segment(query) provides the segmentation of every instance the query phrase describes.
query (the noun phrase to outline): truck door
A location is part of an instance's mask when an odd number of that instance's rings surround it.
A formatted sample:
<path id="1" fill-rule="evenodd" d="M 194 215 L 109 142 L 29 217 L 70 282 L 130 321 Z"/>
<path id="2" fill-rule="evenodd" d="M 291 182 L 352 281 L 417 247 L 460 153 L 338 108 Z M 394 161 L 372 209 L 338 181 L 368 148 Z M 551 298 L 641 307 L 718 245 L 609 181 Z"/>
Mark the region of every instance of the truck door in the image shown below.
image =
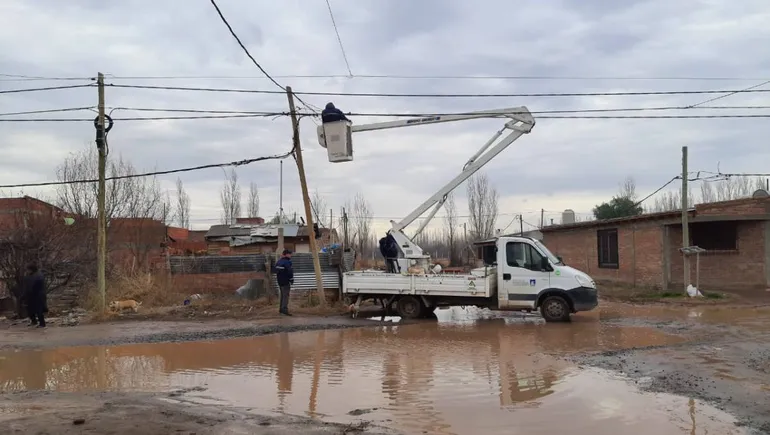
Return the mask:
<path id="1" fill-rule="evenodd" d="M 534 308 L 535 303 L 538 293 L 550 285 L 550 272 L 542 270 L 542 256 L 538 250 L 530 244 L 520 241 L 509 241 L 505 243 L 504 252 L 505 259 L 498 266 L 499 273 L 498 290 L 498 305 L 502 308 Z"/>

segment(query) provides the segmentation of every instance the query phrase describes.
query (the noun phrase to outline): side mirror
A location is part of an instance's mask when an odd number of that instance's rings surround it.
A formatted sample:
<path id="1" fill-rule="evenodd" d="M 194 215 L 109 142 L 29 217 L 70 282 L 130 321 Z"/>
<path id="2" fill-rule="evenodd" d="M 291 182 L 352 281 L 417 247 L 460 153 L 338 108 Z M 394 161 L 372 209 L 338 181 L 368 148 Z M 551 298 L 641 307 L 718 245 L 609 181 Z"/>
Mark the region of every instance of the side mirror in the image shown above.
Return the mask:
<path id="1" fill-rule="evenodd" d="M 558 262 L 564 263 L 563 260 L 564 259 L 560 256 L 555 257 L 560 261 Z"/>
<path id="2" fill-rule="evenodd" d="M 541 270 L 545 271 L 549 271 L 551 269 L 550 264 L 547 257 L 542 257 L 541 260 L 541 265 L 540 263 Z"/>

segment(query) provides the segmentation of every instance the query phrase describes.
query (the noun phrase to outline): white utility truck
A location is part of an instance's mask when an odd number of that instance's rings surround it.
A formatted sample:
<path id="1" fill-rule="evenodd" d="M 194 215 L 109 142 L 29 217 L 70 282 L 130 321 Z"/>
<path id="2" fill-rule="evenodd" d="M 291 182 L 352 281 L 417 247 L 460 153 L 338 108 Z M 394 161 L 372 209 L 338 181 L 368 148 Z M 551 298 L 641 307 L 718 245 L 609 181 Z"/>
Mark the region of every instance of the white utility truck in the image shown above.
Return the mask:
<path id="1" fill-rule="evenodd" d="M 522 135 L 530 132 L 535 125 L 535 121 L 528 109 L 523 107 L 417 118 L 354 126 L 347 120 L 323 123 L 317 130 L 319 142 L 326 149 L 330 162 L 353 161 L 352 133 L 482 118 L 507 118 L 507 122 L 484 146 L 465 163 L 461 173 L 443 187 L 400 222 L 391 221 L 392 227 L 388 233 L 397 243 L 400 251 L 398 261 L 400 273 L 390 273 L 379 271 L 352 271 L 343 273 L 342 292 L 344 296 L 354 302 L 353 311 L 355 316 L 362 301 L 369 299 L 379 300 L 385 308 L 395 307 L 397 313 L 404 318 L 417 318 L 432 312 L 438 307 L 461 306 L 476 306 L 497 310 L 528 311 L 539 310 L 546 321 L 568 321 L 572 313 L 591 310 L 599 304 L 595 282 L 586 274 L 566 265 L 539 241 L 533 238 L 518 236 L 497 238 L 492 249 L 484 249 L 484 267 L 476 268 L 468 274 L 442 274 L 440 265 L 431 265 L 430 258 L 413 240 L 427 225 L 443 205 L 450 193 Z M 429 214 L 411 237 L 404 234 L 404 229 L 430 209 Z M 507 135 L 497 142 L 507 130 Z"/>

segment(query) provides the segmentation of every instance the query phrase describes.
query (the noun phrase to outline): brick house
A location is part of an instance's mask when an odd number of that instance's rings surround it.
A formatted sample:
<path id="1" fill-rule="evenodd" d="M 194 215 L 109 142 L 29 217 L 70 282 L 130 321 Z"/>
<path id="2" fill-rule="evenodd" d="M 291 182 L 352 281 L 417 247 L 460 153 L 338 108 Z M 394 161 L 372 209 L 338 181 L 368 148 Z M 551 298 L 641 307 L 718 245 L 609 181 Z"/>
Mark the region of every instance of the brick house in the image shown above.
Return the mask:
<path id="1" fill-rule="evenodd" d="M 684 260 L 679 249 L 682 245 L 681 211 L 671 211 L 624 218 L 547 226 L 541 229 L 544 243 L 567 264 L 586 272 L 597 280 L 665 290 L 683 288 Z M 705 290 L 748 291 L 753 292 L 770 288 L 770 198 L 751 198 L 697 205 L 688 212 L 689 220 L 690 245 L 698 246 L 707 250 L 700 257 L 700 287 Z M 695 260 L 691 259 L 691 283 L 695 283 Z"/>

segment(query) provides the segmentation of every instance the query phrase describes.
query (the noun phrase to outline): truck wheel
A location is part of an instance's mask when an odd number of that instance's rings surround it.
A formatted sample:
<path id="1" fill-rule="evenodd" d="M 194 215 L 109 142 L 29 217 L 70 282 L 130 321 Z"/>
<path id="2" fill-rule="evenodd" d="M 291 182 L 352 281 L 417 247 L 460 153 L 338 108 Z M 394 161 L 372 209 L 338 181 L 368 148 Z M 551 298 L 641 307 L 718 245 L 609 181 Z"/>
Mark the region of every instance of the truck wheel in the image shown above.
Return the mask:
<path id="1" fill-rule="evenodd" d="M 566 322 L 570 320 L 570 310 L 567 302 L 562 296 L 550 296 L 545 299 L 541 305 L 540 308 L 541 313 L 546 322 Z"/>
<path id="2" fill-rule="evenodd" d="M 423 305 L 421 301 L 416 297 L 412 296 L 404 296 L 399 299 L 396 304 L 397 311 L 399 315 L 403 318 L 410 319 L 415 319 L 419 318 L 422 314 L 423 310 Z"/>

